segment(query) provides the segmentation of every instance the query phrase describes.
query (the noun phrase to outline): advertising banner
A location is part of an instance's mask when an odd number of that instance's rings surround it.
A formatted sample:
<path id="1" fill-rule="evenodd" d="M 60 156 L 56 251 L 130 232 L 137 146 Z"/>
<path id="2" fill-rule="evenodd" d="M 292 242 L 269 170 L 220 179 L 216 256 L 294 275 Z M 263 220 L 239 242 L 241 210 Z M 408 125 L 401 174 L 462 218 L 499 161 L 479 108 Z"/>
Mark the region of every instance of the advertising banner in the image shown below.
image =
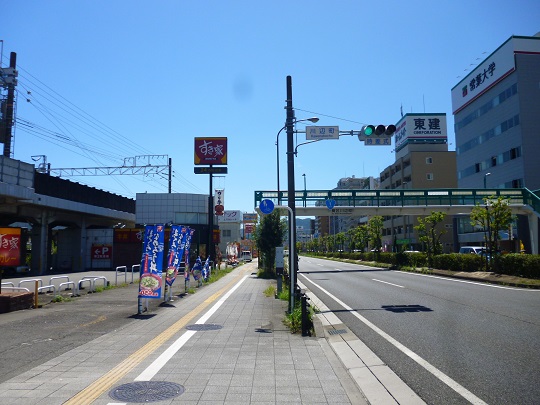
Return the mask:
<path id="1" fill-rule="evenodd" d="M 396 131 L 394 135 L 395 139 L 395 149 L 398 151 L 408 144 L 421 143 L 447 143 L 447 127 L 446 114 L 442 113 L 408 113 L 396 125 Z"/>
<path id="2" fill-rule="evenodd" d="M 0 228 L 0 266 L 17 266 L 21 265 L 20 261 L 21 253 L 21 228 Z"/>
<path id="3" fill-rule="evenodd" d="M 241 222 L 242 215 L 240 210 L 225 210 L 222 215 L 218 217 L 218 222 L 221 223 L 226 223 Z"/>
<path id="4" fill-rule="evenodd" d="M 227 137 L 211 137 L 209 138 L 195 138 L 195 150 L 194 165 L 227 165 Z"/>
<path id="5" fill-rule="evenodd" d="M 194 229 L 189 229 L 186 240 L 184 252 L 185 258 L 185 267 L 184 276 L 185 280 L 189 280 L 189 265 L 190 267 L 189 258 L 190 250 L 191 240 L 195 231 Z"/>
<path id="6" fill-rule="evenodd" d="M 216 189 L 215 192 L 214 199 L 215 211 L 215 215 L 219 216 L 223 215 L 224 209 L 224 189 Z"/>
<path id="7" fill-rule="evenodd" d="M 162 284 L 163 250 L 164 252 L 164 225 L 147 225 L 145 229 L 143 251 L 141 262 L 139 289 L 139 298 L 161 298 Z"/>
<path id="8" fill-rule="evenodd" d="M 173 225 L 171 229 L 170 239 L 169 244 L 169 251 L 167 263 L 166 281 L 167 285 L 172 286 L 177 276 L 180 265 L 183 257 L 183 253 L 185 245 L 187 234 L 188 228 L 184 226 Z"/>

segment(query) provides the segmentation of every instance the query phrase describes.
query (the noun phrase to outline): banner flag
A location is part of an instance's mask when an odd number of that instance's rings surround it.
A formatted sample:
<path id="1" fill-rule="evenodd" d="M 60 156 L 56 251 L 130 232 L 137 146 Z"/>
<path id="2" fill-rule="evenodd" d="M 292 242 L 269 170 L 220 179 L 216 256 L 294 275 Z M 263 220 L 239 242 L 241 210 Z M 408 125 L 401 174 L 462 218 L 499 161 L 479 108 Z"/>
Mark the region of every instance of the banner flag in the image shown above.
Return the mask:
<path id="1" fill-rule="evenodd" d="M 208 256 L 203 267 L 202 272 L 202 276 L 205 281 L 209 281 L 208 280 L 210 276 L 210 256 Z"/>
<path id="2" fill-rule="evenodd" d="M 185 238 L 187 231 L 187 227 L 177 225 L 173 225 L 171 229 L 169 245 L 169 251 L 167 263 L 166 282 L 168 286 L 172 286 L 177 276 L 178 272 L 181 262 L 183 254 L 185 243 Z"/>
<path id="3" fill-rule="evenodd" d="M 195 281 L 198 281 L 201 276 L 203 268 L 202 263 L 200 256 L 198 256 L 194 265 L 191 272 L 193 275 Z"/>
<path id="4" fill-rule="evenodd" d="M 162 278 L 164 243 L 164 225 L 147 225 L 145 231 L 141 263 L 139 287 L 139 298 L 161 298 L 162 284 Z"/>
<path id="5" fill-rule="evenodd" d="M 189 229 L 186 240 L 184 253 L 185 257 L 185 267 L 184 276 L 186 280 L 189 280 L 189 276 L 190 272 L 189 267 L 189 259 L 191 240 L 193 235 L 195 231 L 194 229 Z"/>

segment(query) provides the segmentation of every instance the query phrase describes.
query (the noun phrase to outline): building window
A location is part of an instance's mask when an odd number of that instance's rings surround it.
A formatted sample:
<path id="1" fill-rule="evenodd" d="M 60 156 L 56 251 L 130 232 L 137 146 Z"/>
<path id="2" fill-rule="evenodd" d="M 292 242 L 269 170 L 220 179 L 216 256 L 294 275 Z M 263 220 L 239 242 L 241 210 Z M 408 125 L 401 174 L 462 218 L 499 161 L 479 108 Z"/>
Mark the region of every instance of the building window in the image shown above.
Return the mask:
<path id="1" fill-rule="evenodd" d="M 432 164 L 433 162 L 433 161 L 432 157 L 426 157 L 426 164 Z"/>
<path id="2" fill-rule="evenodd" d="M 427 173 L 426 176 L 427 180 L 432 181 L 433 179 L 433 173 Z"/>
<path id="3" fill-rule="evenodd" d="M 222 231 L 222 236 L 225 237 L 231 237 L 231 230 L 227 230 L 225 229 L 223 230 Z"/>

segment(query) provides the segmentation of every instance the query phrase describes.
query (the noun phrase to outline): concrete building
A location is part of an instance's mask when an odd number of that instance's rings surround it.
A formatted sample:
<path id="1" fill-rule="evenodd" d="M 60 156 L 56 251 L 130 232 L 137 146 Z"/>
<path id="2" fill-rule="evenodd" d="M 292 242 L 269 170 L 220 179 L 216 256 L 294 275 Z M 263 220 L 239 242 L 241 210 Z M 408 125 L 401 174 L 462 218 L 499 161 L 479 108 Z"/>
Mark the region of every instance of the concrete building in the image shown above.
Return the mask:
<path id="1" fill-rule="evenodd" d="M 525 187 L 532 191 L 540 189 L 540 161 L 537 154 L 540 149 L 540 56 L 540 33 L 532 37 L 512 36 L 486 58 L 452 89 L 452 106 L 455 124 L 458 184 L 459 188 L 520 188 Z M 471 243 L 483 241 L 483 233 L 474 233 L 463 217 L 458 223 L 459 227 L 458 231 L 460 243 Z M 523 240 L 528 251 L 527 243 L 527 225 L 525 221 L 518 221 L 519 238 Z"/>
<path id="2" fill-rule="evenodd" d="M 380 189 L 420 189 L 457 188 L 456 165 L 456 155 L 454 151 L 448 151 L 446 115 L 425 113 L 420 114 L 412 113 L 404 115 L 396 125 L 395 144 L 396 159 L 394 163 L 383 170 L 380 175 Z M 382 245 L 384 251 L 417 250 L 423 250 L 414 227 L 419 224 L 416 216 L 388 216 L 384 218 Z M 448 253 L 456 250 L 453 241 L 452 218 L 447 218 L 440 226 L 445 228 L 446 232 L 441 239 L 444 252 Z"/>

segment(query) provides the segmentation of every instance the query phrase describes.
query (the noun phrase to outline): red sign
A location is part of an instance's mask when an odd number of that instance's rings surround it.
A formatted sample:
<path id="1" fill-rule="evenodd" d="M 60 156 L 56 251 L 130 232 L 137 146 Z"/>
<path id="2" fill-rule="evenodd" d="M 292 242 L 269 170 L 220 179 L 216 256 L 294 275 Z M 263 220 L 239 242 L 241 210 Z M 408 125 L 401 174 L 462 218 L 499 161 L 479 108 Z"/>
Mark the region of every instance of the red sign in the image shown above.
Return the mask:
<path id="1" fill-rule="evenodd" d="M 213 137 L 209 138 L 195 138 L 194 163 L 196 165 L 227 165 L 227 137 Z"/>
<path id="2" fill-rule="evenodd" d="M 0 266 L 20 266 L 21 246 L 21 228 L 0 228 Z"/>
<path id="3" fill-rule="evenodd" d="M 244 226 L 244 230 L 246 234 L 252 234 L 254 229 L 254 225 L 252 224 L 245 224 Z"/>
<path id="4" fill-rule="evenodd" d="M 112 251 L 112 245 L 92 245 L 92 259 L 111 259 Z"/>
<path id="5" fill-rule="evenodd" d="M 114 229 L 114 243 L 142 243 L 144 238 L 144 230 L 142 229 L 132 228 L 134 229 Z"/>

